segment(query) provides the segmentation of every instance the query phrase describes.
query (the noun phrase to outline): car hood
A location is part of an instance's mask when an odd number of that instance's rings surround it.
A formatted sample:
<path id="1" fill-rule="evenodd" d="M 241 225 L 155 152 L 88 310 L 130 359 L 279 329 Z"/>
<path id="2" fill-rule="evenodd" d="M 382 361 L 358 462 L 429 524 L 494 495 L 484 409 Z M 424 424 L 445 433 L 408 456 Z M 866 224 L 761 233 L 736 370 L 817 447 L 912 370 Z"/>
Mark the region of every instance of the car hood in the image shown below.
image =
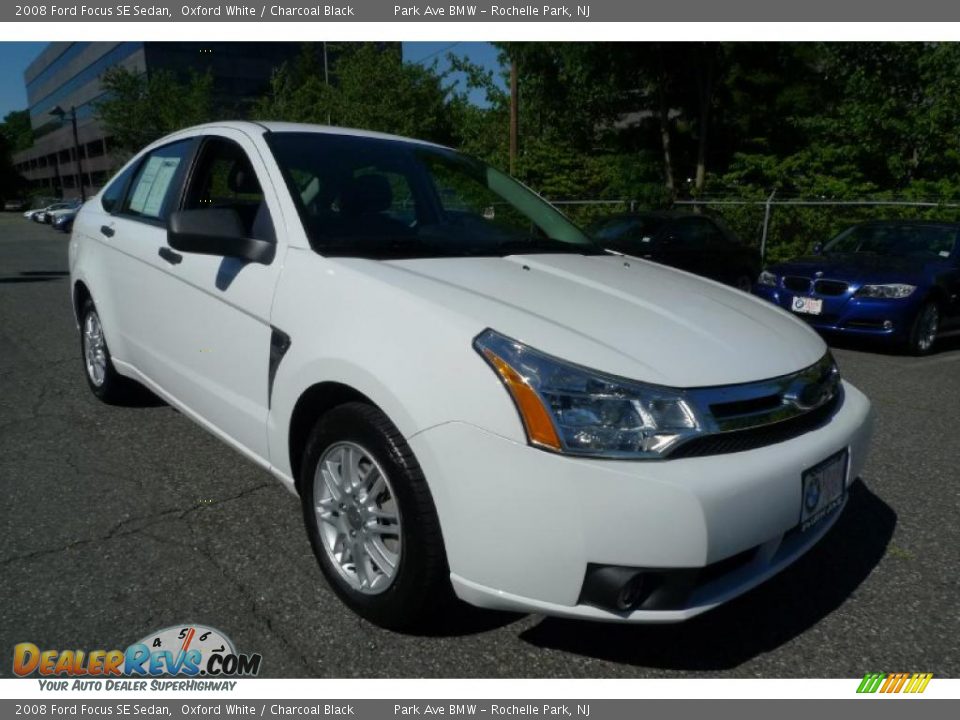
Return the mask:
<path id="1" fill-rule="evenodd" d="M 915 282 L 919 278 L 926 276 L 933 268 L 941 266 L 945 263 L 920 258 L 861 254 L 844 254 L 840 255 L 805 256 L 772 266 L 767 269 L 779 275 L 798 275 L 812 278 L 817 272 L 821 272 L 823 278 L 841 280 L 856 284 L 866 282 L 881 283 L 904 282 Z"/>
<path id="2" fill-rule="evenodd" d="M 338 259 L 365 274 L 374 275 L 447 311 L 470 318 L 469 330 L 479 332 L 488 327 L 549 354 L 591 368 L 647 382 L 683 387 L 741 383 L 791 373 L 815 363 L 827 351 L 822 340 L 803 323 L 765 301 L 690 274 L 638 259 L 614 255 L 586 256 L 565 254 L 517 256 L 498 258 L 435 258 L 384 262 Z"/>

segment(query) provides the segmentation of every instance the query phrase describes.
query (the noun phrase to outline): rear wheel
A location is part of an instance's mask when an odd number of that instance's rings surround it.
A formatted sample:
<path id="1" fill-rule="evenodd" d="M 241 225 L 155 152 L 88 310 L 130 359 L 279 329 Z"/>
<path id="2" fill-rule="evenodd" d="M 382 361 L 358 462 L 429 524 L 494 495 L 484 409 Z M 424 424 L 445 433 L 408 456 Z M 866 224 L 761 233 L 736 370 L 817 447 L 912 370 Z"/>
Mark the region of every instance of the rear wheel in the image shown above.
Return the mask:
<path id="1" fill-rule="evenodd" d="M 913 322 L 908 340 L 908 351 L 915 355 L 925 355 L 931 352 L 935 344 L 940 325 L 940 310 L 938 305 L 934 300 L 929 300 L 922 305 Z"/>
<path id="2" fill-rule="evenodd" d="M 81 333 L 81 348 L 86 380 L 93 394 L 107 404 L 127 404 L 136 398 L 138 392 L 142 392 L 135 383 L 119 375 L 114 368 L 104 334 L 100 317 L 92 300 L 88 297 L 83 303 L 80 313 Z"/>
<path id="3" fill-rule="evenodd" d="M 326 413 L 315 425 L 305 448 L 299 481 L 302 505 L 309 539 L 324 575 L 337 595 L 355 612 L 378 625 L 394 629 L 412 629 L 425 623 L 452 595 L 439 522 L 429 489 L 414 455 L 397 429 L 381 411 L 371 405 L 355 402 L 339 406 Z"/>

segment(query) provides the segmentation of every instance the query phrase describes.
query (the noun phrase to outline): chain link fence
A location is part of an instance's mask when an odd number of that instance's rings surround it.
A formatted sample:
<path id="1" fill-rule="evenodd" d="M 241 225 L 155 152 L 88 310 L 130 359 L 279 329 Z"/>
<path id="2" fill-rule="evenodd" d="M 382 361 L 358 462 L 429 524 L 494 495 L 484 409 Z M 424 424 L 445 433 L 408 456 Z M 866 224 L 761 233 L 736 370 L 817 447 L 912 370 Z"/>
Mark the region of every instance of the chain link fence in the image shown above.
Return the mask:
<path id="1" fill-rule="evenodd" d="M 816 243 L 824 243 L 850 225 L 871 220 L 928 220 L 960 222 L 960 203 L 934 200 L 857 199 L 853 200 L 805 199 L 778 199 L 772 194 L 765 199 L 720 198 L 695 200 L 679 200 L 674 203 L 675 209 L 699 212 L 718 217 L 747 244 L 759 249 L 766 263 L 771 263 L 808 253 Z M 638 201 L 626 199 L 594 200 L 563 199 L 549 201 L 582 227 L 603 216 L 651 209 Z"/>

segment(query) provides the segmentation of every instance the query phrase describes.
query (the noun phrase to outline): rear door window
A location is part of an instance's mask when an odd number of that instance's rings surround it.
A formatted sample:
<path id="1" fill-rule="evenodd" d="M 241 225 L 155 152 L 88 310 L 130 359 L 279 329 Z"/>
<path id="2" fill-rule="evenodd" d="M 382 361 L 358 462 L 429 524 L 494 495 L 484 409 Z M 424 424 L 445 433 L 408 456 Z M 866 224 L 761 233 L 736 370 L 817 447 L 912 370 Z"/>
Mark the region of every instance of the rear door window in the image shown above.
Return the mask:
<path id="1" fill-rule="evenodd" d="M 127 168 L 113 180 L 101 194 L 101 205 L 105 211 L 111 214 L 119 210 L 126 190 L 132 177 L 139 166 L 134 163 Z"/>
<path id="2" fill-rule="evenodd" d="M 185 164 L 193 144 L 192 139 L 168 145 L 153 151 L 141 161 L 122 207 L 122 214 L 150 221 L 163 221 L 177 203 Z"/>

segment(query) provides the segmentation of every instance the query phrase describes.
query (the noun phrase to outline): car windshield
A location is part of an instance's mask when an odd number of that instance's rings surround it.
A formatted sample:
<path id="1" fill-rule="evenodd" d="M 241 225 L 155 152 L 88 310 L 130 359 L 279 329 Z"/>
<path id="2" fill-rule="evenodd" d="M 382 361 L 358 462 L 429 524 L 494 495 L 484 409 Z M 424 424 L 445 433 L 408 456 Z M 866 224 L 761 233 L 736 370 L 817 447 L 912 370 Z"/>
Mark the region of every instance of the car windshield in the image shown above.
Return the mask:
<path id="1" fill-rule="evenodd" d="M 421 257 L 504 256 L 514 254 L 547 253 L 601 254 L 605 253 L 563 215 L 531 191 L 494 168 L 450 150 L 416 143 L 370 137 L 302 132 L 268 133 L 268 141 L 288 184 L 312 245 L 319 254 L 386 259 Z"/>
<path id="2" fill-rule="evenodd" d="M 825 246 L 824 253 L 828 255 L 851 254 L 865 254 L 891 256 L 905 256 L 934 259 L 950 257 L 956 244 L 957 228 L 944 225 L 895 224 L 856 225 L 843 232 Z"/>

